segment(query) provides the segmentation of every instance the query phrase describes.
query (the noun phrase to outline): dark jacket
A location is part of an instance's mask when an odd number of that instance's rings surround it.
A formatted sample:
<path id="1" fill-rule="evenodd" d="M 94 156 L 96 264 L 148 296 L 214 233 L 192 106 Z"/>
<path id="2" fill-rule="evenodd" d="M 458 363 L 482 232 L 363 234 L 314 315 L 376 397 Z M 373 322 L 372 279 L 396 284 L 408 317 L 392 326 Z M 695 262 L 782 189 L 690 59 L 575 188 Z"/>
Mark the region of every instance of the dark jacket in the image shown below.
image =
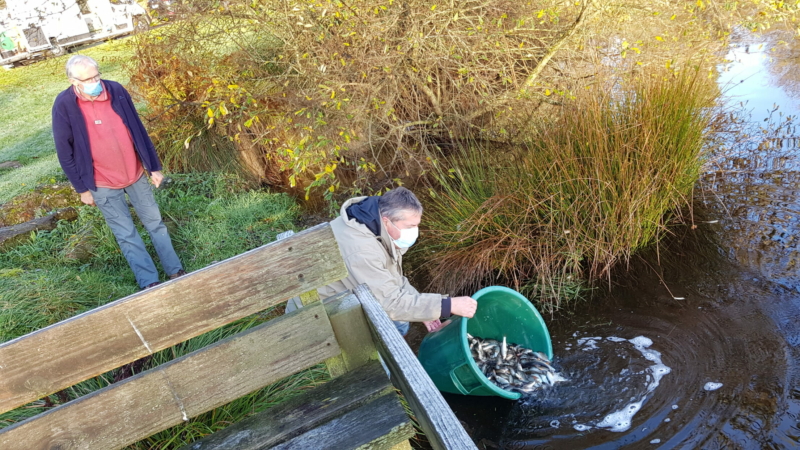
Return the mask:
<path id="1" fill-rule="evenodd" d="M 57 155 L 62 168 L 75 189 L 79 193 L 97 189 L 94 177 L 93 163 L 85 121 L 77 102 L 77 96 L 72 85 L 58 95 L 52 108 L 52 126 Z M 110 96 L 113 110 L 119 115 L 127 127 L 133 140 L 134 147 L 145 169 L 150 172 L 160 171 L 162 167 L 153 145 L 140 119 L 129 94 L 120 83 L 103 79 L 104 86 Z"/>

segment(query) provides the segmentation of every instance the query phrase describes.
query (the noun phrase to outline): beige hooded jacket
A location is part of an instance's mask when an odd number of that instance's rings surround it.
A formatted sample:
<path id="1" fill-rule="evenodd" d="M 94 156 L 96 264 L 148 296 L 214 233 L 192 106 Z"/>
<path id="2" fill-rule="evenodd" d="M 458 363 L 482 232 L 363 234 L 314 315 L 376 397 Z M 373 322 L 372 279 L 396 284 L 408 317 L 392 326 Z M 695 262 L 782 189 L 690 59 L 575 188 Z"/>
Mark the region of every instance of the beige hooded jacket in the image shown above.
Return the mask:
<path id="1" fill-rule="evenodd" d="M 339 217 L 331 222 L 331 227 L 339 247 L 349 273 L 347 278 L 318 289 L 320 296 L 325 298 L 348 289 L 353 289 L 360 284 L 366 284 L 391 319 L 397 321 L 408 321 L 417 322 L 440 319 L 442 304 L 442 295 L 430 293 L 419 293 L 402 274 L 402 255 L 406 249 L 398 250 L 381 222 L 381 237 L 376 237 L 367 226 L 353 219 L 348 219 L 346 209 L 351 205 L 362 201 L 368 197 L 357 197 L 349 200 L 342 206 Z"/>

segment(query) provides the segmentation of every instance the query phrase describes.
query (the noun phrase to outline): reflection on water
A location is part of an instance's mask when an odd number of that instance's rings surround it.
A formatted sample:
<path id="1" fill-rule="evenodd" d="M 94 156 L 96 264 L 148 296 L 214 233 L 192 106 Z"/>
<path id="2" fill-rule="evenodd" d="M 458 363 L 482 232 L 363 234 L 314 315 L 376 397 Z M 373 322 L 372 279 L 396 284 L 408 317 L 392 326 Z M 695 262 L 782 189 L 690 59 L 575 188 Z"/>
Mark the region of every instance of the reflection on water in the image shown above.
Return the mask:
<path id="1" fill-rule="evenodd" d="M 695 213 L 697 229 L 686 229 L 684 238 L 663 245 L 657 266 L 655 256 L 634 262 L 631 276 L 618 282 L 605 301 L 581 305 L 573 315 L 550 323 L 556 367 L 571 380 L 519 401 L 447 395 L 447 399 L 481 449 L 616 449 L 620 448 L 699 449 L 787 449 L 800 447 L 800 275 L 797 267 L 800 256 L 800 165 L 796 119 L 800 103 L 790 96 L 799 89 L 783 89 L 771 74 L 769 65 L 776 56 L 769 45 L 746 42 L 729 53 L 730 62 L 720 66 L 720 82 L 735 103 L 743 104 L 752 115 L 740 132 L 726 140 L 708 164 L 700 186 L 700 207 Z M 780 68 L 781 81 L 787 78 L 785 66 Z"/>

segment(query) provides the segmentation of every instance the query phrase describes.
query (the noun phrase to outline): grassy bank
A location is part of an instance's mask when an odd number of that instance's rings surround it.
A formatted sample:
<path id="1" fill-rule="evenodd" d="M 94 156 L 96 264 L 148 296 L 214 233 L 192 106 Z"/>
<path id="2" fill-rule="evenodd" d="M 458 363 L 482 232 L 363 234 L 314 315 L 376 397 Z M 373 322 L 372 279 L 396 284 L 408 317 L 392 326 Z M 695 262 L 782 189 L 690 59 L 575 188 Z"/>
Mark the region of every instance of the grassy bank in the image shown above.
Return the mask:
<path id="1" fill-rule="evenodd" d="M 36 233 L 30 241 L 0 255 L 0 342 L 4 342 L 130 294 L 138 290 L 134 278 L 98 210 L 92 207 L 81 207 L 78 221 L 60 223 L 54 231 Z M 297 212 L 294 201 L 286 195 L 243 190 L 238 179 L 223 175 L 203 173 L 188 175 L 174 175 L 166 187 L 156 190 L 156 197 L 172 235 L 175 247 L 187 270 L 192 271 L 272 241 L 277 233 L 293 228 Z M 315 368 L 244 397 L 226 406 L 200 416 L 181 426 L 159 433 L 132 447 L 138 449 L 173 448 L 216 430 L 298 393 L 306 386 L 321 382 L 328 376 L 324 368 Z M 218 340 L 261 323 L 282 311 L 278 307 L 206 334 L 159 353 L 140 370 L 145 370 L 194 351 Z M 37 414 L 61 403 L 106 386 L 121 376 L 118 369 L 68 389 L 60 396 L 54 395 L 0 416 L 0 427 Z M 155 254 L 147 235 L 143 236 L 151 254 Z"/>
<path id="2" fill-rule="evenodd" d="M 64 67 L 71 54 L 27 66 L 8 70 L 0 69 L 0 120 L 0 162 L 19 161 L 24 167 L 17 169 L 0 171 L 0 204 L 21 193 L 28 191 L 37 184 L 59 176 L 61 172 L 56 156 L 52 136 L 50 111 L 54 100 L 58 93 L 69 86 Z M 130 58 L 131 52 L 127 40 L 116 40 L 80 51 L 96 59 L 101 64 L 102 77 L 126 83 L 128 79 L 127 73 L 122 67 L 123 62 Z"/>

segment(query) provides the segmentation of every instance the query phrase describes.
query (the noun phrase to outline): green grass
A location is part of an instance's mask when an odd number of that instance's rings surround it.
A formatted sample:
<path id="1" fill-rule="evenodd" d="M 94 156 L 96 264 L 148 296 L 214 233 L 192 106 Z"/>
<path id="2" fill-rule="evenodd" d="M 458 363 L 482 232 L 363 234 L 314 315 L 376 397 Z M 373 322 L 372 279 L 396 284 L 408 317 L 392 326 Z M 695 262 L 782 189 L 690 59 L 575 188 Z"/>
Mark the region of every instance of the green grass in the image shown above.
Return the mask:
<path id="1" fill-rule="evenodd" d="M 0 172 L 0 203 L 5 202 L 17 195 L 30 189 L 37 183 L 61 172 L 55 153 L 51 127 L 51 108 L 57 94 L 69 86 L 65 73 L 65 64 L 71 55 L 64 56 L 9 70 L 0 69 L 0 115 L 0 161 L 19 161 L 25 168 Z M 104 77 L 127 84 L 128 76 L 122 65 L 132 54 L 127 40 L 116 40 L 86 49 L 80 52 L 97 59 Z"/>
<path id="2" fill-rule="evenodd" d="M 423 266 L 431 275 L 429 290 L 462 295 L 489 284 L 506 284 L 536 299 L 545 310 L 557 309 L 563 301 L 579 297 L 581 284 L 609 277 L 612 269 L 626 263 L 632 254 L 657 242 L 691 203 L 693 186 L 698 179 L 708 135 L 715 120 L 715 99 L 720 94 L 713 83 L 691 71 L 679 75 L 628 80 L 604 92 L 587 92 L 560 108 L 550 120 L 543 118 L 532 124 L 526 139 L 515 151 L 500 153 L 478 145 L 464 149 L 461 156 L 451 162 L 451 171 L 439 177 L 443 189 L 426 204 L 426 230 L 420 243 Z"/>
<path id="3" fill-rule="evenodd" d="M 0 253 L 0 343 L 7 341 L 136 292 L 139 287 L 97 208 L 85 206 L 80 208 L 78 221 L 62 222 L 53 231 L 33 233 L 28 241 L 8 251 Z M 175 247 L 186 269 L 192 271 L 273 241 L 277 233 L 293 228 L 298 209 L 294 201 L 289 195 L 255 191 L 242 191 L 243 182 L 234 176 L 201 173 L 172 176 L 164 188 L 156 190 L 156 197 L 171 233 Z M 266 408 L 300 392 L 307 386 L 324 381 L 327 376 L 324 367 L 316 367 L 249 395 L 170 430 L 159 433 L 132 447 L 137 449 L 172 448 L 230 424 L 254 412 Z M 213 331 L 156 354 L 144 368 L 153 367 L 263 322 L 276 313 L 268 311 Z M 49 409 L 44 399 L 0 415 L 0 428 Z M 84 382 L 65 390 L 70 400 L 106 386 L 115 378 L 116 370 Z M 82 261 L 68 257 L 77 245 L 89 249 L 90 256 Z M 151 254 L 155 255 L 147 235 L 142 233 Z M 60 403 L 54 394 L 51 398 L 54 405 Z"/>

